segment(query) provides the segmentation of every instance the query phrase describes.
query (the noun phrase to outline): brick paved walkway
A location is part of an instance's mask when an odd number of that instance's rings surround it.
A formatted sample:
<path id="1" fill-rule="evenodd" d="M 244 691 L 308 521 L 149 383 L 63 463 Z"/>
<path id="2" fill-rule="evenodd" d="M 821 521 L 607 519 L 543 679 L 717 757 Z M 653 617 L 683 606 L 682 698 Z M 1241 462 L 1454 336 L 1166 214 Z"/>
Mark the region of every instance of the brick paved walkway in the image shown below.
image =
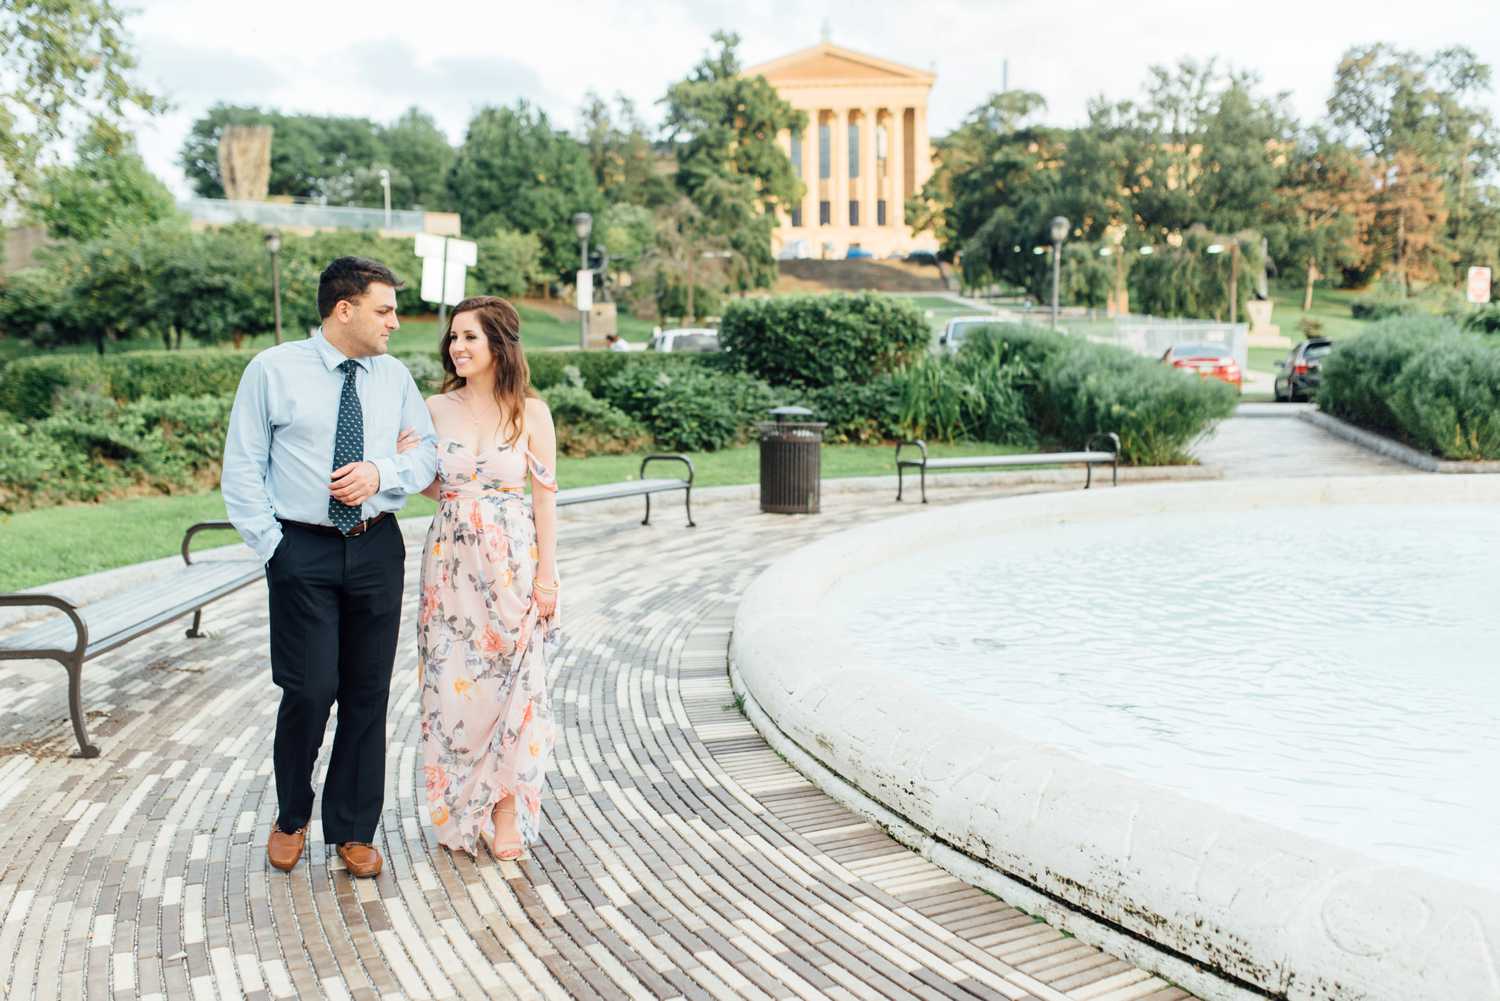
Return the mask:
<path id="1" fill-rule="evenodd" d="M 1242 404 L 1236 416 L 1221 423 L 1190 450 L 1202 465 L 1219 470 L 1225 478 L 1261 478 L 1409 474 L 1419 472 L 1411 467 L 1346 441 L 1296 416 L 1299 410 L 1309 407 L 1305 404 Z"/>
<path id="2" fill-rule="evenodd" d="M 702 506 L 697 530 L 684 529 L 668 508 L 650 529 L 625 516 L 570 517 L 564 528 L 565 644 L 552 689 L 562 728 L 540 849 L 520 865 L 471 860 L 436 846 L 425 818 L 411 630 L 405 631 L 394 683 L 386 808 L 378 838 L 388 866 L 376 881 L 352 881 L 314 824 L 307 859 L 289 876 L 266 866 L 263 843 L 275 809 L 269 750 L 277 700 L 268 675 L 264 591 L 254 587 L 210 610 L 214 640 L 191 643 L 174 627 L 89 665 L 85 692 L 102 758 L 74 761 L 60 669 L 50 664 L 0 664 L 0 957 L 0 995 L 12 998 L 460 997 L 627 998 L 1034 998 L 1043 1001 L 1176 1001 L 1190 995 L 960 883 L 818 791 L 773 754 L 734 707 L 724 664 L 736 596 L 768 562 L 789 548 L 862 519 L 908 512 L 881 493 L 832 497 L 818 518 L 764 517 L 744 502 Z M 942 503 L 995 495 L 945 489 Z M 416 586 L 416 560 L 408 565 L 408 606 Z"/>

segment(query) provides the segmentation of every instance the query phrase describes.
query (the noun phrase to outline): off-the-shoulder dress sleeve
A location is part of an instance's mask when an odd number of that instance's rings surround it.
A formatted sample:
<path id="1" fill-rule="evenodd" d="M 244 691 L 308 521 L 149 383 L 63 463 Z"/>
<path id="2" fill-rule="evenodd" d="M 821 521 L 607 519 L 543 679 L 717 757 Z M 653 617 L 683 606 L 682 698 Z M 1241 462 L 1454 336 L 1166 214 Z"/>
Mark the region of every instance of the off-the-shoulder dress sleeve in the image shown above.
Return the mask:
<path id="1" fill-rule="evenodd" d="M 533 486 L 555 492 L 558 488 L 554 472 L 547 467 L 528 447 L 526 451 L 527 464 L 532 476 Z"/>

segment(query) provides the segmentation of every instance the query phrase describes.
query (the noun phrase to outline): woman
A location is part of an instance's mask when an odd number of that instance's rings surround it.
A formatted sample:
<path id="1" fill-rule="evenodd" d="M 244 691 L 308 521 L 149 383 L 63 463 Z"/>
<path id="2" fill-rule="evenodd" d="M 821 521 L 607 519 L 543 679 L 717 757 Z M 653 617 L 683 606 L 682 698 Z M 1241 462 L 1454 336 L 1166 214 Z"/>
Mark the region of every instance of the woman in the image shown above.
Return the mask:
<path id="1" fill-rule="evenodd" d="M 475 854 L 482 839 L 495 859 L 518 860 L 538 837 L 544 775 L 555 738 L 546 682 L 547 664 L 558 642 L 554 426 L 548 408 L 529 385 L 529 370 L 521 348 L 519 315 L 507 300 L 483 295 L 457 304 L 439 348 L 446 375 L 442 393 L 427 400 L 439 440 L 437 477 L 424 493 L 440 503 L 426 540 L 421 569 L 421 600 L 417 638 L 421 701 L 421 735 L 430 816 L 441 844 Z M 524 490 L 529 471 L 532 489 L 529 502 Z"/>

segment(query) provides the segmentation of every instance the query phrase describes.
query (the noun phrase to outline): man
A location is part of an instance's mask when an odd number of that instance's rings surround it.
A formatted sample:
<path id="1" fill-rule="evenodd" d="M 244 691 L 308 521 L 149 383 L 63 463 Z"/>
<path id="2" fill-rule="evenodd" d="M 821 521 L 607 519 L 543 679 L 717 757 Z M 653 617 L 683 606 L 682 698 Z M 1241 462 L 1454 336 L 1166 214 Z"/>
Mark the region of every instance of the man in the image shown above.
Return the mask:
<path id="1" fill-rule="evenodd" d="M 609 332 L 605 338 L 608 351 L 627 352 L 631 350 L 630 344 L 626 341 L 616 332 Z"/>
<path id="2" fill-rule="evenodd" d="M 435 478 L 436 435 L 421 394 L 404 365 L 386 355 L 389 335 L 398 328 L 395 293 L 401 284 L 387 267 L 372 260 L 344 256 L 330 263 L 321 275 L 317 300 L 323 327 L 307 339 L 272 347 L 251 360 L 240 381 L 230 419 L 221 482 L 228 518 L 267 567 L 272 681 L 282 690 L 272 754 L 279 811 L 266 847 L 271 865 L 290 872 L 302 855 L 313 803 L 312 773 L 333 702 L 339 710 L 322 803 L 323 834 L 355 877 L 376 876 L 383 862 L 372 841 L 383 804 L 386 712 L 402 602 L 405 550 L 394 513 Z M 397 454 L 397 436 L 403 428 L 415 428 L 423 442 L 415 450 Z"/>

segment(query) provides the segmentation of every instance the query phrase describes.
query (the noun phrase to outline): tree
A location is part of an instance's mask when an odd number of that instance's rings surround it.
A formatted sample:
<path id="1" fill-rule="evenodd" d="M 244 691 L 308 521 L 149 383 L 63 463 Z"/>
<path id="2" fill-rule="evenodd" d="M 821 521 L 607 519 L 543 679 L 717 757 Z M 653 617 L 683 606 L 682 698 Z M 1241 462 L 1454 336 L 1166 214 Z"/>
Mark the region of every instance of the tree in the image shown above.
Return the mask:
<path id="1" fill-rule="evenodd" d="M 372 167 L 383 159 L 383 148 L 377 125 L 365 118 L 287 114 L 250 107 L 219 104 L 194 122 L 179 154 L 179 162 L 196 193 L 202 197 L 224 198 L 218 158 L 219 140 L 226 125 L 264 124 L 272 127 L 269 194 L 309 199 L 325 198 L 333 204 L 349 204 L 355 196 L 355 181 L 361 170 Z"/>
<path id="2" fill-rule="evenodd" d="M 6 69 L 0 77 L 0 185 L 0 205 L 11 203 L 31 185 L 42 165 L 48 147 L 60 140 L 79 116 L 90 121 L 94 130 L 120 132 L 124 119 L 134 109 L 153 115 L 163 108 L 162 101 L 132 80 L 135 61 L 124 27 L 125 13 L 108 0 L 0 0 L 0 62 Z"/>
<path id="3" fill-rule="evenodd" d="M 1362 265 L 1369 259 L 1370 248 L 1366 240 L 1375 218 L 1375 187 L 1369 161 L 1345 145 L 1333 141 L 1319 129 L 1308 134 L 1293 152 L 1282 182 L 1281 199 L 1287 210 L 1288 221 L 1279 240 L 1289 258 L 1303 267 L 1305 277 L 1303 311 L 1311 309 L 1314 282 L 1320 273 L 1326 275 Z"/>
<path id="4" fill-rule="evenodd" d="M 1447 263 L 1466 253 L 1476 260 L 1489 260 L 1497 247 L 1493 226 L 1496 216 L 1496 193 L 1490 181 L 1500 170 L 1500 139 L 1485 99 L 1491 85 L 1491 69 L 1464 46 L 1439 50 L 1429 57 L 1382 43 L 1348 50 L 1339 63 L 1328 104 L 1330 120 L 1345 140 L 1355 143 L 1389 170 L 1401 168 L 1400 157 L 1414 157 L 1422 163 L 1419 172 L 1432 174 L 1442 189 L 1445 219 L 1434 239 L 1441 247 L 1442 267 L 1417 269 L 1444 278 Z M 1407 244 L 1388 235 L 1376 241 L 1376 266 L 1395 267 L 1394 253 Z M 1409 175 L 1415 163 L 1408 159 L 1404 164 Z"/>
<path id="5" fill-rule="evenodd" d="M 1404 293 L 1410 295 L 1412 280 L 1436 281 L 1448 261 L 1442 239 L 1447 216 L 1442 181 L 1437 171 L 1414 152 L 1403 151 L 1396 154 L 1388 166 L 1376 177 L 1375 216 L 1372 236 L 1377 259 L 1387 261 Z"/>
<path id="6" fill-rule="evenodd" d="M 615 96 L 614 110 L 597 94 L 591 91 L 586 96 L 581 113 L 580 135 L 598 186 L 608 202 L 656 208 L 673 200 L 673 188 L 669 179 L 657 168 L 658 158 L 632 101 L 621 93 Z"/>
<path id="7" fill-rule="evenodd" d="M 541 263 L 541 243 L 535 234 L 499 230 L 478 240 L 477 265 L 468 272 L 468 291 L 474 295 L 493 295 L 515 298 L 525 295 L 528 289 L 545 282 L 549 276 Z"/>
<path id="8" fill-rule="evenodd" d="M 100 236 L 113 227 L 141 227 L 172 218 L 176 203 L 167 187 L 149 171 L 130 139 L 111 129 L 92 128 L 79 142 L 74 165 L 45 167 L 31 200 L 31 210 L 45 224 L 50 235 L 57 239 L 86 241 Z"/>
<path id="9" fill-rule="evenodd" d="M 636 314 L 642 317 L 680 315 L 690 323 L 708 309 L 715 308 L 729 282 L 729 274 L 736 256 L 729 237 L 715 231 L 706 214 L 689 198 L 681 197 L 659 214 L 655 242 L 642 255 L 631 286 Z"/>
<path id="10" fill-rule="evenodd" d="M 552 275 L 563 276 L 579 267 L 578 244 L 571 220 L 576 212 L 598 213 L 603 202 L 584 151 L 574 139 L 554 129 L 544 112 L 520 100 L 512 107 L 482 109 L 470 122 L 464 142 L 458 150 L 447 180 L 452 209 L 463 214 L 467 231 L 481 236 L 503 229 L 535 234 L 542 243 L 542 264 Z"/>
<path id="11" fill-rule="evenodd" d="M 777 275 L 769 244 L 779 208 L 796 205 L 805 190 L 777 140 L 782 131 L 805 128 L 807 117 L 781 98 L 763 77 L 744 77 L 737 55 L 739 35 L 717 31 L 711 36 L 719 50 L 707 53 L 686 78 L 671 85 L 663 101 L 667 108 L 665 130 L 674 145 L 678 167 L 675 185 L 699 210 L 705 230 L 725 240 L 735 255 L 731 279 L 738 288 L 769 287 Z"/>

